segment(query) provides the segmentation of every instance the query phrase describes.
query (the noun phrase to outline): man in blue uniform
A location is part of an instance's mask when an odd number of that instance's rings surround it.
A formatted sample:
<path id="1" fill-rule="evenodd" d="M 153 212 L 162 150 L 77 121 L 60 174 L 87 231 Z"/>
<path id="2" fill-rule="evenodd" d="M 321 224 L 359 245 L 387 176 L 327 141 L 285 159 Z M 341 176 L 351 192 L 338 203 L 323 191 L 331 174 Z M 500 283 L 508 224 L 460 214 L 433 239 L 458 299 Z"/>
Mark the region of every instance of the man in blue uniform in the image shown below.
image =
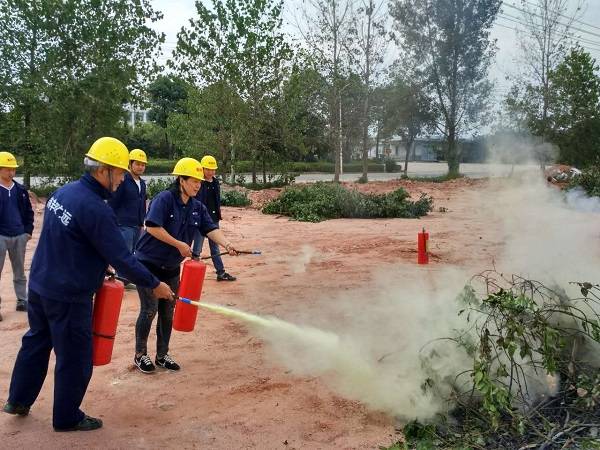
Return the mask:
<path id="1" fill-rule="evenodd" d="M 146 213 L 146 183 L 141 177 L 145 170 L 147 163 L 147 157 L 145 152 L 140 149 L 134 149 L 129 154 L 129 172 L 126 172 L 123 182 L 121 183 L 108 202 L 115 212 L 121 232 L 130 251 L 133 252 L 141 231 Z"/>
<path id="2" fill-rule="evenodd" d="M 121 232 L 129 249 L 132 254 L 138 240 L 143 224 L 146 213 L 146 183 L 141 177 L 145 170 L 147 163 L 147 157 L 145 152 L 140 149 L 134 149 L 129 154 L 129 172 L 125 173 L 124 180 L 110 198 L 108 202 L 115 212 Z M 129 283 L 126 288 L 135 287 Z"/>
<path id="3" fill-rule="evenodd" d="M 13 180 L 18 166 L 14 155 L 8 152 L 0 152 L 0 272 L 2 271 L 7 251 L 11 262 L 13 274 L 13 284 L 17 300 L 16 311 L 26 311 L 27 305 L 26 279 L 24 267 L 25 252 L 27 243 L 32 238 L 34 216 L 28 193 L 26 188 Z M 3 317 L 0 313 L 0 322 Z"/>
<path id="4" fill-rule="evenodd" d="M 38 396 L 47 373 L 50 353 L 53 348 L 56 356 L 54 391 L 53 424 L 55 431 L 86 431 L 100 428 L 103 421 L 86 415 L 79 409 L 92 374 L 92 297 L 102 284 L 106 270 L 109 264 L 137 284 L 152 289 L 158 298 L 173 298 L 172 290 L 154 276 L 129 252 L 120 232 L 113 211 L 105 202 L 122 181 L 128 165 L 128 152 L 124 144 L 114 138 L 104 137 L 94 143 L 86 155 L 85 162 L 87 173 L 78 180 L 59 189 L 47 201 L 40 240 L 34 255 L 30 271 L 28 315 L 30 328 L 23 338 L 12 375 L 8 400 L 3 409 L 6 413 L 25 416 Z"/>
<path id="5" fill-rule="evenodd" d="M 234 247 L 212 221 L 205 207 L 195 198 L 203 178 L 201 164 L 193 158 L 181 158 L 174 167 L 173 174 L 178 177 L 170 188 L 160 193 L 152 200 L 145 221 L 146 231 L 140 239 L 136 248 L 136 256 L 158 279 L 167 283 L 176 293 L 179 286 L 180 265 L 184 258 L 192 256 L 190 245 L 196 232 L 200 231 L 222 246 L 232 255 L 237 255 Z M 158 312 L 157 327 L 157 343 L 155 364 L 169 370 L 180 370 L 179 364 L 168 354 L 174 308 L 174 303 L 161 301 L 146 287 L 138 286 L 141 308 L 136 324 L 136 345 L 134 362 L 142 373 L 154 373 L 155 367 L 147 353 L 147 341 L 153 321 Z"/>
<path id="6" fill-rule="evenodd" d="M 204 179 L 195 198 L 204 204 L 213 222 L 218 226 L 219 222 L 222 218 L 221 211 L 220 188 L 219 182 L 215 175 L 218 167 L 216 159 L 210 155 L 205 155 L 200 162 L 202 166 Z M 236 278 L 225 271 L 224 265 L 221 257 L 219 245 L 209 238 L 209 246 L 212 260 L 216 271 L 217 281 L 235 281 Z M 204 236 L 198 231 L 194 238 L 193 251 L 194 257 L 199 257 L 204 243 Z"/>

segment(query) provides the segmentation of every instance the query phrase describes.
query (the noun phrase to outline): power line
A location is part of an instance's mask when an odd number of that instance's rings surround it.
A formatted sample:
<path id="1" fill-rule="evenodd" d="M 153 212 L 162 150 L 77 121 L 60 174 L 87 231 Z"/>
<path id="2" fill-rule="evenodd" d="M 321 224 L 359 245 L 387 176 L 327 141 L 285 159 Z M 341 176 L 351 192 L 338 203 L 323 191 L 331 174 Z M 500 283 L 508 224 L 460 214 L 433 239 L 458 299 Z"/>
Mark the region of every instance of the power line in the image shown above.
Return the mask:
<path id="1" fill-rule="evenodd" d="M 593 46 L 597 47 L 599 48 L 590 48 L 583 45 L 582 46 L 589 49 L 594 50 L 600 50 L 600 41 L 597 41 L 581 37 L 572 36 L 569 34 L 563 32 L 561 33 L 557 32 L 556 35 L 563 37 L 568 37 L 573 38 L 573 40 Z M 538 27 L 532 26 L 523 22 L 522 22 L 513 16 L 509 16 L 505 14 L 500 14 L 498 18 L 529 28 L 533 28 L 538 31 L 543 31 Z M 515 31 L 523 31 L 513 27 L 507 27 L 506 25 L 503 27 L 512 29 Z M 532 32 L 527 32 L 530 36 L 534 36 Z"/>
<path id="2" fill-rule="evenodd" d="M 556 23 L 565 27 L 566 28 L 570 28 L 574 30 L 582 32 L 596 37 L 600 37 L 600 34 L 589 31 L 576 27 L 557 21 L 556 22 Z M 542 18 L 544 17 L 534 12 L 527 11 L 523 9 L 516 7 L 513 5 L 507 3 L 504 5 L 514 9 L 526 14 L 531 15 Z"/>
<path id="3" fill-rule="evenodd" d="M 560 16 L 589 27 L 592 28 L 600 30 L 600 27 L 581 21 L 582 20 L 572 18 L 557 11 L 556 11 L 551 10 L 549 11 Z M 538 5 L 526 0 L 522 0 L 526 3 L 530 5 L 535 7 L 539 7 L 539 5 Z"/>

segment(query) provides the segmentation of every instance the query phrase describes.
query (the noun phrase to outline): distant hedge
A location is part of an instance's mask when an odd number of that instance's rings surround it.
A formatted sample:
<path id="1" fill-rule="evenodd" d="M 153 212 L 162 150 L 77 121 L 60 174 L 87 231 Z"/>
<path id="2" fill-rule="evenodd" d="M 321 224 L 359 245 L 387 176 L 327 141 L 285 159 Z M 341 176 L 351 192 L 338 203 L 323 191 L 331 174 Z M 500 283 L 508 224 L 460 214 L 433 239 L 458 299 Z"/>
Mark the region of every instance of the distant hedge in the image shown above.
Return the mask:
<path id="1" fill-rule="evenodd" d="M 315 172 L 330 173 L 334 173 L 335 168 L 334 163 L 323 161 L 321 162 L 289 162 L 284 165 L 275 165 L 266 169 L 271 172 L 282 171 L 297 173 Z M 176 160 L 160 159 L 150 159 L 146 169 L 146 174 L 164 174 L 169 173 L 173 170 Z M 343 165 L 344 172 L 353 173 L 362 173 L 362 161 L 352 161 Z M 235 164 L 235 173 L 250 173 L 252 170 L 252 161 L 237 161 Z M 369 161 L 368 166 L 368 171 L 372 173 L 377 172 L 384 172 L 384 164 L 379 162 Z M 385 166 L 387 166 L 387 171 L 397 171 L 400 167 L 392 162 L 388 162 Z M 260 174 L 262 167 L 257 167 Z"/>
<path id="2" fill-rule="evenodd" d="M 286 188 L 279 197 L 266 204 L 263 209 L 263 213 L 285 215 L 299 221 L 316 222 L 329 219 L 340 218 L 417 218 L 425 215 L 432 209 L 433 199 L 425 194 L 415 201 L 411 200 L 409 194 L 402 188 L 386 194 L 364 194 L 354 190 L 349 190 L 338 184 L 318 182 L 314 184 Z"/>

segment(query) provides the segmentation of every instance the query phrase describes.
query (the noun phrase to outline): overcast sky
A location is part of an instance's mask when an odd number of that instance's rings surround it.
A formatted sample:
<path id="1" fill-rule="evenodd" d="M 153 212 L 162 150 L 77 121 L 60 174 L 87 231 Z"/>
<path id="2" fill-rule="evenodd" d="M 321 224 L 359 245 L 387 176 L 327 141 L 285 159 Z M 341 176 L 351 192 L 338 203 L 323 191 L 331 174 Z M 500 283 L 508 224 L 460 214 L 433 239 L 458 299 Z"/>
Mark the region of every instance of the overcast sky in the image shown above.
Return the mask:
<path id="1" fill-rule="evenodd" d="M 519 52 L 515 20 L 519 18 L 521 13 L 516 9 L 510 6 L 520 7 L 520 0 L 505 0 L 502 12 L 493 31 L 493 36 L 497 41 L 498 51 L 495 63 L 490 74 L 497 83 L 496 94 L 501 95 L 508 89 L 509 83 L 505 81 L 505 77 L 514 73 L 517 66 L 516 62 L 520 56 Z M 182 26 L 188 26 L 188 19 L 195 16 L 195 0 L 153 0 L 153 6 L 164 14 L 164 18 L 153 26 L 166 34 L 165 55 L 161 60 L 166 60 L 176 43 L 176 35 Z M 581 29 L 573 31 L 586 41 L 581 44 L 600 62 L 600 0 L 588 0 L 586 9 L 573 27 Z M 302 0 L 287 0 L 285 18 L 290 19 L 297 7 L 302 4 Z M 288 23 L 285 30 L 295 34 L 295 27 Z M 569 0 L 573 6 L 578 0 Z M 535 0 L 525 0 L 531 2 Z"/>

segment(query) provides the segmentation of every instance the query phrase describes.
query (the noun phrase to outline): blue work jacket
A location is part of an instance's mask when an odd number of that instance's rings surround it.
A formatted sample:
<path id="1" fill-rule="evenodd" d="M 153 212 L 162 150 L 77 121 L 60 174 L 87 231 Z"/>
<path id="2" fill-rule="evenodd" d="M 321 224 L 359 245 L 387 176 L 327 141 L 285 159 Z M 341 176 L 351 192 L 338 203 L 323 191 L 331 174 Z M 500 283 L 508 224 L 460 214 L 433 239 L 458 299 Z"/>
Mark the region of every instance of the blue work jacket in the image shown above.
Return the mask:
<path id="1" fill-rule="evenodd" d="M 85 174 L 77 181 L 67 184 L 56 191 L 47 201 L 41 235 L 31 265 L 29 288 L 40 295 L 57 301 L 74 302 L 89 301 L 102 284 L 109 263 L 123 276 L 135 284 L 143 287 L 154 288 L 159 285 L 159 280 L 146 269 L 128 250 L 118 226 L 115 214 L 106 202 L 111 193 L 89 174 Z"/>
<path id="2" fill-rule="evenodd" d="M 188 203 L 184 205 L 178 192 L 170 189 L 160 193 L 151 201 L 145 221 L 146 226 L 163 227 L 173 238 L 191 245 L 197 230 L 204 235 L 219 228 L 211 219 L 205 206 L 194 198 L 189 198 Z M 147 261 L 159 267 L 170 269 L 179 266 L 184 259 L 177 248 L 157 239 L 145 231 L 136 245 L 135 255 L 141 261 Z"/>
<path id="3" fill-rule="evenodd" d="M 130 173 L 126 173 L 123 181 L 112 195 L 108 202 L 115 212 L 119 226 L 138 227 L 142 227 L 144 222 L 144 218 L 146 214 L 146 184 L 144 180 L 140 178 L 140 190 L 135 181 Z"/>
<path id="4" fill-rule="evenodd" d="M 15 193 L 17 196 L 17 205 L 24 228 L 24 232 L 27 234 L 32 235 L 34 226 L 34 214 L 27 189 L 22 185 L 13 180 Z M 2 196 L 0 196 L 0 214 L 6 214 L 9 207 L 5 202 Z"/>
<path id="5" fill-rule="evenodd" d="M 212 182 L 203 181 L 199 190 L 195 198 L 203 204 L 208 206 L 208 195 L 212 195 L 212 190 L 208 189 L 211 184 L 214 189 L 216 207 L 215 214 L 210 216 L 218 221 L 222 220 L 221 207 L 220 184 L 217 177 L 213 177 Z"/>

